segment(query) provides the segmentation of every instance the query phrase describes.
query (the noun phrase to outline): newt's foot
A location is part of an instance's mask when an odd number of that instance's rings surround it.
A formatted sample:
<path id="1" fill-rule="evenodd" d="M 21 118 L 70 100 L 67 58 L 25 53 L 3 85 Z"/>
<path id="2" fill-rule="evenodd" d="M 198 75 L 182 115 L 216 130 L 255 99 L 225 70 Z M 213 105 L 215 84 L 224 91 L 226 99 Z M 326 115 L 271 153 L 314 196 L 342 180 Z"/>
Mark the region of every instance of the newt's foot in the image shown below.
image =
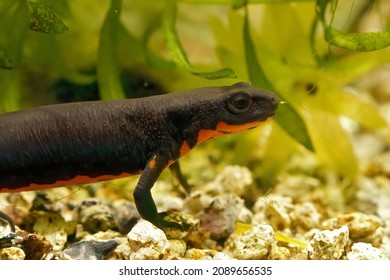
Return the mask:
<path id="1" fill-rule="evenodd" d="M 12 232 L 9 233 L 5 235 L 0 235 L 0 249 L 2 248 L 6 248 L 10 247 L 15 246 L 23 242 L 24 239 L 20 236 Z"/>
<path id="2" fill-rule="evenodd" d="M 181 231 L 186 231 L 190 228 L 186 221 L 182 216 L 174 213 L 165 212 L 161 212 L 159 213 L 158 214 L 158 225 L 157 225 L 160 229 L 169 228 L 175 228 L 180 230 Z"/>

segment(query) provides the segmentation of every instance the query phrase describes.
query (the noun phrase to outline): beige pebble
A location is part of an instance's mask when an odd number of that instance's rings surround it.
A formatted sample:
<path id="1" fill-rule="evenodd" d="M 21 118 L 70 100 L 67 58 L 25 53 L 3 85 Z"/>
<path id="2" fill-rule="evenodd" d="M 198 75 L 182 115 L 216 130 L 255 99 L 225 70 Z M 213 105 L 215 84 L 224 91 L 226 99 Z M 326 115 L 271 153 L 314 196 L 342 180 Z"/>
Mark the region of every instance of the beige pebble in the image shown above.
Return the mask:
<path id="1" fill-rule="evenodd" d="M 340 227 L 344 225 L 348 227 L 351 240 L 355 242 L 361 241 L 364 242 L 373 243 L 373 245 L 380 245 L 382 238 L 384 234 L 383 226 L 383 222 L 379 216 L 373 215 L 368 215 L 363 213 L 357 212 L 352 212 L 354 213 L 343 214 L 334 218 L 326 220 L 322 223 L 322 228 L 331 230 Z"/>
<path id="2" fill-rule="evenodd" d="M 46 239 L 53 245 L 52 250 L 55 255 L 59 255 L 62 251 L 67 241 L 68 235 L 74 232 L 76 224 L 73 222 L 69 222 L 65 221 L 63 217 L 60 214 L 52 212 L 42 212 L 37 218 L 33 228 L 34 231 L 46 237 Z"/>
<path id="3" fill-rule="evenodd" d="M 280 177 L 279 182 L 277 183 L 273 192 L 281 195 L 286 196 L 299 201 L 309 193 L 316 189 L 321 185 L 321 181 L 317 178 L 311 177 L 304 174 L 282 174 Z"/>
<path id="4" fill-rule="evenodd" d="M 228 192 L 233 193 L 239 196 L 244 195 L 247 191 L 249 186 L 253 183 L 251 171 L 246 167 L 239 166 L 235 165 L 236 166 L 228 166 L 223 169 L 221 173 L 219 173 L 215 180 L 215 181 L 221 185 L 223 192 Z"/>
<path id="5" fill-rule="evenodd" d="M 243 199 L 233 194 L 226 194 L 218 197 L 205 209 L 199 217 L 202 227 L 210 232 L 212 238 L 216 240 L 223 239 L 227 238 L 235 229 L 236 223 L 238 219 L 241 209 L 245 207 Z"/>
<path id="6" fill-rule="evenodd" d="M 104 231 L 116 228 L 116 224 L 111 208 L 103 200 L 92 198 L 85 200 L 79 205 L 75 215 L 75 220 L 82 224 L 84 229 L 85 230 L 91 233 L 95 233 L 99 231 Z"/>
<path id="7" fill-rule="evenodd" d="M 252 210 L 256 213 L 253 219 L 254 223 L 261 222 L 266 222 L 270 224 L 275 230 L 281 230 L 291 227 L 291 219 L 290 214 L 294 208 L 291 197 L 276 195 L 272 194 L 265 197 L 260 197 L 255 203 Z"/>
<path id="8" fill-rule="evenodd" d="M 111 260 L 129 260 L 131 251 L 129 243 L 126 237 L 122 238 L 116 238 L 116 239 L 119 243 L 119 244 L 114 250 L 106 259 Z"/>
<path id="9" fill-rule="evenodd" d="M 8 247 L 10 248 L 6 248 L 0 249 L 0 260 L 24 260 L 25 258 L 25 254 L 23 250 L 21 248 L 17 247 Z"/>
<path id="10" fill-rule="evenodd" d="M 135 260 L 159 260 L 167 258 L 170 250 L 170 243 L 167 238 L 164 232 L 160 229 L 156 227 L 149 222 L 142 220 L 133 227 L 133 228 L 127 235 L 129 244 L 131 249 L 130 259 Z"/>
<path id="11" fill-rule="evenodd" d="M 290 212 L 290 216 L 292 219 L 292 223 L 294 228 L 302 228 L 306 230 L 314 228 L 318 228 L 320 224 L 321 215 L 318 212 L 315 206 L 310 202 L 302 202 L 304 203 L 294 205 L 294 207 L 291 213 Z"/>
<path id="12" fill-rule="evenodd" d="M 190 248 L 192 249 L 187 250 L 185 255 L 184 257 L 185 259 L 196 260 L 212 260 L 215 255 L 216 255 L 217 251 L 214 250 L 204 249 Z"/>
<path id="13" fill-rule="evenodd" d="M 257 224 L 251 229 L 239 235 L 237 235 L 232 238 L 229 250 L 234 258 L 246 260 L 259 259 L 265 259 L 271 250 L 271 246 L 274 241 L 274 231 L 270 225 L 262 224 Z"/>
<path id="14" fill-rule="evenodd" d="M 291 253 L 289 249 L 285 247 L 275 247 L 277 246 L 273 247 L 270 253 L 269 258 L 271 260 L 287 260 L 291 259 Z"/>
<path id="15" fill-rule="evenodd" d="M 347 226 L 342 226 L 341 228 L 332 230 L 324 230 L 319 232 L 314 235 L 307 248 L 308 254 L 309 259 L 316 260 L 336 260 L 340 259 L 342 255 L 345 251 L 345 247 L 347 246 L 348 242 L 349 231 Z"/>
<path id="16" fill-rule="evenodd" d="M 201 191 L 197 190 L 190 193 L 184 204 L 184 208 L 187 212 L 195 214 L 200 212 L 209 205 L 213 200 L 214 199 L 210 196 Z"/>
<path id="17" fill-rule="evenodd" d="M 214 180 L 206 184 L 199 189 L 202 193 L 214 196 L 229 193 L 235 194 L 239 196 L 246 194 L 251 184 L 253 183 L 252 174 L 248 168 L 240 166 L 234 165 L 232 166 L 226 166 L 217 176 Z"/>
<path id="18" fill-rule="evenodd" d="M 176 239 L 171 239 L 169 240 L 170 244 L 170 252 L 169 257 L 172 258 L 180 258 L 184 256 L 185 255 L 187 246 L 185 241 L 184 240 Z"/>

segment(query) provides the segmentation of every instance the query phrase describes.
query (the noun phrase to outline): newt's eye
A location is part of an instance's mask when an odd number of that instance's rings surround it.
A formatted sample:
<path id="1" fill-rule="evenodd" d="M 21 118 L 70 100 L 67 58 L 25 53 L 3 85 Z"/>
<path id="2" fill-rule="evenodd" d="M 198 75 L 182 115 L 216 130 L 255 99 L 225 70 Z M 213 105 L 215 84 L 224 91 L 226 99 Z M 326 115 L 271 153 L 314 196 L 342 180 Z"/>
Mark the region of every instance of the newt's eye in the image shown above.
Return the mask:
<path id="1" fill-rule="evenodd" d="M 227 105 L 228 110 L 232 113 L 235 114 L 239 114 L 245 112 L 250 106 L 252 102 L 252 98 L 247 94 L 243 93 L 238 93 L 240 94 L 236 94 L 229 99 Z"/>

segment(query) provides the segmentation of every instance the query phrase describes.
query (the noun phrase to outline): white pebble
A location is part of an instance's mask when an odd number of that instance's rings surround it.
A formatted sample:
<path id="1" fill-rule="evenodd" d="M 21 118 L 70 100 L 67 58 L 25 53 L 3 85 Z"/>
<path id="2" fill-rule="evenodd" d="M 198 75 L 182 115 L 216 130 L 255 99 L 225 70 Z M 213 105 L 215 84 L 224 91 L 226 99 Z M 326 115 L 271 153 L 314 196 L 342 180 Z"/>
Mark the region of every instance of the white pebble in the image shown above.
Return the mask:
<path id="1" fill-rule="evenodd" d="M 140 220 L 127 235 L 129 244 L 131 249 L 130 258 L 132 260 L 157 260 L 166 259 L 168 254 L 170 250 L 170 243 L 167 238 L 164 232 L 150 223 L 146 221 Z"/>
<path id="2" fill-rule="evenodd" d="M 351 250 L 347 255 L 347 259 L 350 260 L 388 260 L 388 258 L 386 258 L 381 250 L 372 246 L 371 244 L 360 242 L 353 244 Z"/>

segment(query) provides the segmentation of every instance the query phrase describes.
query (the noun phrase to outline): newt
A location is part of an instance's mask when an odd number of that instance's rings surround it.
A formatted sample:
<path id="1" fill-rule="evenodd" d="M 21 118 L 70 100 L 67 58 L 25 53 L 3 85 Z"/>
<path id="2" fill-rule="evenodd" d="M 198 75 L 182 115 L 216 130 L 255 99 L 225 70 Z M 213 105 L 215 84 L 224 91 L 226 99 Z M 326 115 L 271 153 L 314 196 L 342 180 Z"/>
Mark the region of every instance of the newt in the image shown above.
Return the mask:
<path id="1" fill-rule="evenodd" d="M 158 212 L 151 194 L 151 189 L 163 170 L 170 166 L 196 146 L 210 139 L 235 133 L 253 128 L 272 118 L 278 106 L 278 100 L 273 93 L 253 87 L 250 83 L 241 82 L 230 86 L 208 87 L 142 98 L 106 101 L 94 101 L 49 105 L 7 113 L 0 115 L 0 192 L 16 192 L 34 190 L 89 183 L 141 174 L 133 194 L 137 209 L 141 217 L 159 227 L 172 226 L 172 222 L 168 222 L 163 219 L 164 214 Z"/>

